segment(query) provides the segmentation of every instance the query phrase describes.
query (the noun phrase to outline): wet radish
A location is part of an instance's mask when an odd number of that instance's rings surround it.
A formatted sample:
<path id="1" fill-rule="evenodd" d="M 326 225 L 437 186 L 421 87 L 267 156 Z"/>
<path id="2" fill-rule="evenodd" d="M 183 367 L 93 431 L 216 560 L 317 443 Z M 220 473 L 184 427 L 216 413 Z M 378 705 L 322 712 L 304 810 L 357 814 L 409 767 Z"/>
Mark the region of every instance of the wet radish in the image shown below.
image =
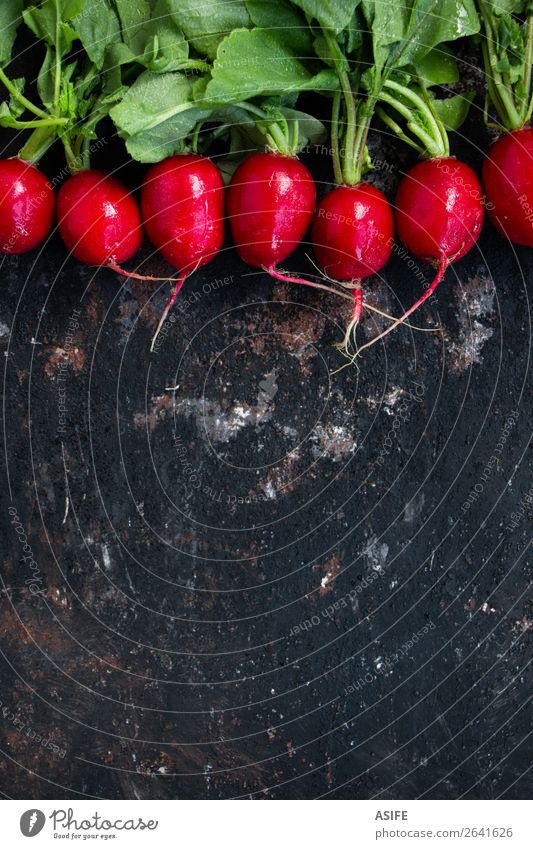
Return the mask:
<path id="1" fill-rule="evenodd" d="M 213 259 L 222 246 L 224 238 L 224 184 L 219 170 L 208 158 L 195 154 L 179 154 L 152 166 L 145 177 L 141 194 L 141 210 L 146 231 L 152 243 L 168 262 L 179 270 L 179 276 L 152 341 L 152 350 L 160 330 L 187 276 Z"/>
<path id="2" fill-rule="evenodd" d="M 77 260 L 90 265 L 107 265 L 123 274 L 117 265 L 131 258 L 139 250 L 142 240 L 142 228 L 139 210 L 134 198 L 117 178 L 97 170 L 87 170 L 73 175 L 64 182 L 59 191 L 57 201 L 57 211 L 59 231 L 66 247 Z"/>
<path id="3" fill-rule="evenodd" d="M 488 202 L 487 207 L 490 220 L 499 232 L 516 244 L 533 247 L 533 128 L 524 128 L 505 135 L 492 144 L 483 163 L 482 178 Z"/>
<path id="4" fill-rule="evenodd" d="M 468 165 L 452 157 L 426 160 L 415 165 L 401 181 L 396 195 L 395 210 L 397 233 L 400 239 L 417 258 L 439 265 L 443 259 L 449 264 L 461 259 L 476 242 L 482 227 L 484 215 L 484 207 L 482 190 L 476 175 Z"/>
<path id="5" fill-rule="evenodd" d="M 232 178 L 228 192 L 228 219 L 238 255 L 251 266 L 264 269 L 267 273 L 282 279 L 286 279 L 277 269 L 277 265 L 289 256 L 300 243 L 311 221 L 316 201 L 315 183 L 308 169 L 297 158 L 271 153 L 256 153 L 245 160 L 238 168 Z"/>
<path id="6" fill-rule="evenodd" d="M 362 347 L 361 351 L 382 338 L 401 324 L 433 294 L 443 277 L 448 266 L 463 257 L 477 241 L 482 228 L 484 217 L 484 205 L 481 187 L 473 170 L 466 164 L 450 157 L 442 157 L 423 161 L 414 166 L 402 180 L 396 196 L 395 211 L 397 235 L 414 256 L 435 266 L 437 270 L 435 277 L 423 294 L 406 312 L 377 337 Z"/>
<path id="7" fill-rule="evenodd" d="M 490 147 L 483 165 L 482 180 L 488 203 L 487 208 L 491 222 L 502 235 L 519 245 L 533 247 L 533 129 L 528 127 L 533 111 L 533 95 L 531 89 L 533 65 L 533 5 L 528 3 L 510 10 L 505 5 L 476 0 L 482 29 L 481 40 L 487 90 L 487 103 L 493 107 L 498 119 L 496 126 L 489 118 L 489 109 L 484 110 L 487 123 L 505 133 Z"/>
<path id="8" fill-rule="evenodd" d="M 348 352 L 350 339 L 361 317 L 363 306 L 362 280 L 378 272 L 386 263 L 390 257 L 394 240 L 393 215 L 389 204 L 382 192 L 367 183 L 360 182 L 352 186 L 339 186 L 324 197 L 317 207 L 312 229 L 312 240 L 316 257 L 328 279 L 350 283 L 354 300 L 352 319 L 348 325 L 341 348 Z"/>
<path id="9" fill-rule="evenodd" d="M 15 158 L 0 161 L 0 253 L 9 254 L 19 254 L 34 249 L 48 237 L 53 223 L 55 200 L 53 189 L 47 179 L 38 169 L 28 162 Z"/>

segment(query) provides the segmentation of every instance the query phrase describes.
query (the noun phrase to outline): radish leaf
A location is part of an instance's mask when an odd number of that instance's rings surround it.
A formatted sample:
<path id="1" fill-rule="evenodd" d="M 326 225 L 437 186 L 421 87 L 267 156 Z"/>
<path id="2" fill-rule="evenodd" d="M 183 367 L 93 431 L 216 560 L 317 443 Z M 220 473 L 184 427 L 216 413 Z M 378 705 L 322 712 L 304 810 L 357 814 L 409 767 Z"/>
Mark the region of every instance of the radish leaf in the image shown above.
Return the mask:
<path id="1" fill-rule="evenodd" d="M 422 59 L 428 52 L 442 43 L 477 33 L 479 29 L 479 21 L 473 0 L 415 0 L 400 4 L 395 0 L 362 0 L 362 8 L 372 33 L 374 60 L 379 72 L 388 60 L 396 67 L 412 64 Z"/>
<path id="2" fill-rule="evenodd" d="M 358 0 L 324 0 L 293 0 L 294 4 L 301 8 L 309 19 L 317 21 L 321 27 L 331 30 L 335 33 L 341 32 L 350 22 L 355 8 L 358 4 Z"/>
<path id="3" fill-rule="evenodd" d="M 22 20 L 21 16 L 23 0 L 1 0 L 0 5 L 0 65 L 7 64 L 10 60 L 17 29 Z"/>
<path id="4" fill-rule="evenodd" d="M 285 44 L 299 56 L 309 56 L 312 50 L 312 35 L 305 19 L 299 10 L 287 0 L 245 0 L 248 12 L 254 25 L 260 28 L 268 28 Z"/>
<path id="5" fill-rule="evenodd" d="M 130 47 L 134 54 L 141 54 L 146 43 L 146 27 L 149 26 L 151 10 L 148 0 L 136 0 L 132 4 L 131 0 L 114 0 L 120 23 L 124 43 Z"/>
<path id="6" fill-rule="evenodd" d="M 107 0 L 90 0 L 80 14 L 73 18 L 73 22 L 84 48 L 92 62 L 99 68 L 103 67 L 106 48 L 110 45 L 119 42 L 121 38 L 120 24 L 117 15 Z"/>
<path id="7" fill-rule="evenodd" d="M 458 130 L 464 122 L 466 118 L 475 95 L 475 91 L 470 91 L 444 99 L 435 99 L 433 102 L 433 107 L 447 130 L 452 131 Z"/>
<path id="8" fill-rule="evenodd" d="M 110 114 L 122 138 L 126 139 L 126 146 L 132 157 L 143 163 L 157 162 L 183 149 L 186 137 L 191 133 L 198 121 L 206 119 L 210 113 L 199 108 L 191 99 L 192 82 L 182 73 L 157 74 L 145 71 L 126 92 L 121 102 L 112 108 Z"/>
<path id="9" fill-rule="evenodd" d="M 444 43 L 428 52 L 424 57 L 417 62 L 415 68 L 417 75 L 427 86 L 452 84 L 459 80 L 459 72 L 456 60 L 451 50 Z"/>
<path id="10" fill-rule="evenodd" d="M 273 95 L 295 91 L 314 90 L 335 90 L 338 86 L 338 76 L 332 71 L 324 70 L 314 75 L 270 30 L 257 28 L 253 30 L 240 29 L 235 31 L 224 40 L 219 47 L 205 95 L 207 104 L 212 104 L 244 100 L 260 95 Z"/>
<path id="11" fill-rule="evenodd" d="M 74 42 L 78 36 L 77 32 L 69 22 L 71 17 L 79 14 L 83 7 L 84 0 L 61 0 L 57 4 L 55 0 L 46 0 L 39 6 L 30 6 L 23 11 L 23 17 L 26 24 L 39 39 L 43 39 L 45 43 L 54 47 L 62 56 L 70 51 Z M 56 24 L 59 24 L 59 44 L 57 41 Z M 57 13 L 59 9 L 59 23 L 57 20 Z"/>
<path id="12" fill-rule="evenodd" d="M 202 55 L 211 59 L 215 58 L 219 44 L 225 38 L 227 34 L 238 28 L 250 26 L 251 23 L 244 0 L 187 0 L 166 0 L 168 11 L 177 26 L 182 30 L 192 47 Z"/>

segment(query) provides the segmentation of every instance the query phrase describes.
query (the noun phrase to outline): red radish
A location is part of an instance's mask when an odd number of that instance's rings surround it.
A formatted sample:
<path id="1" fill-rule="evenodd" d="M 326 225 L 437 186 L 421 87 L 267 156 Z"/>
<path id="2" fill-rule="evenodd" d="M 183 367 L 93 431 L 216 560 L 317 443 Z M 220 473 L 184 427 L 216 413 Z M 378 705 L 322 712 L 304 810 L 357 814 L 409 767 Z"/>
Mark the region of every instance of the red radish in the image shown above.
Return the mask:
<path id="1" fill-rule="evenodd" d="M 276 278 L 296 282 L 308 283 L 308 281 L 286 277 L 276 269 L 277 264 L 287 258 L 300 243 L 311 221 L 316 199 L 315 183 L 308 169 L 296 158 L 273 153 L 256 153 L 244 161 L 234 173 L 228 191 L 228 214 L 231 231 L 239 256 L 251 266 L 261 268 Z"/>
<path id="2" fill-rule="evenodd" d="M 141 195 L 141 208 L 146 231 L 151 241 L 169 263 L 179 270 L 179 276 L 152 342 L 152 351 L 158 334 L 175 299 L 188 275 L 214 258 L 222 246 L 224 238 L 224 184 L 219 170 L 208 158 L 195 154 L 179 154 L 152 166 L 145 177 Z"/>
<path id="3" fill-rule="evenodd" d="M 488 202 L 487 207 L 491 221 L 499 232 L 517 244 L 533 247 L 533 128 L 526 128 L 504 135 L 491 146 L 483 163 L 482 178 Z"/>
<path id="4" fill-rule="evenodd" d="M 92 265 L 108 265 L 115 270 L 127 274 L 116 266 L 131 258 L 140 247 L 142 240 L 142 227 L 138 207 L 133 197 L 117 179 L 101 171 L 89 170 L 76 173 L 64 182 L 58 193 L 57 208 L 59 230 L 66 247 L 77 260 Z"/>
<path id="5" fill-rule="evenodd" d="M 184 154 L 174 156 L 152 166 L 145 177 L 141 197 L 141 208 L 147 234 L 154 245 L 169 263 L 185 274 L 213 259 L 222 246 L 224 235 L 224 184 L 219 170 L 208 158 L 195 154 Z"/>
<path id="6" fill-rule="evenodd" d="M 350 281 L 354 299 L 354 311 L 341 348 L 348 352 L 349 339 L 354 332 L 360 319 L 363 306 L 361 280 L 379 271 L 387 262 L 390 257 L 394 240 L 394 227 L 391 207 L 383 193 L 368 183 L 360 182 L 352 186 L 339 186 L 329 193 L 319 204 L 313 221 L 312 240 L 317 259 L 329 279 L 340 281 Z"/>
<path id="7" fill-rule="evenodd" d="M 339 186 L 324 197 L 319 204 L 313 221 L 312 238 L 316 257 L 328 276 L 340 281 L 359 280 L 374 274 L 384 266 L 390 257 L 393 243 L 393 218 L 390 205 L 381 191 L 369 184 L 362 182 L 354 186 Z"/>
<path id="8" fill-rule="evenodd" d="M 53 222 L 55 200 L 53 190 L 47 179 L 39 170 L 29 163 L 20 159 L 13 158 L 0 161 L 0 253 L 17 254 L 31 250 L 39 245 L 50 233 Z"/>
<path id="9" fill-rule="evenodd" d="M 476 175 L 469 166 L 452 157 L 441 157 L 423 161 L 414 166 L 401 181 L 396 198 L 396 224 L 398 236 L 415 256 L 426 261 L 440 264 L 443 258 L 450 264 L 464 256 L 477 240 L 481 231 L 484 215 L 483 193 Z"/>
<path id="10" fill-rule="evenodd" d="M 398 236 L 413 255 L 437 267 L 437 274 L 422 296 L 404 314 L 370 342 L 363 346 L 360 351 L 375 343 L 401 324 L 434 293 L 448 266 L 464 256 L 476 242 L 482 229 L 484 217 L 484 207 L 482 190 L 476 175 L 470 167 L 452 157 L 438 157 L 417 163 L 400 182 L 395 202 L 396 212 L 395 216 Z"/>
<path id="11" fill-rule="evenodd" d="M 481 30 L 482 51 L 486 81 L 486 99 L 485 120 L 490 127 L 495 125 L 489 121 L 488 103 L 492 106 L 498 118 L 498 127 L 507 132 L 490 147 L 483 165 L 482 180 L 487 197 L 489 218 L 499 232 L 514 243 L 533 247 L 533 129 L 529 127 L 533 112 L 532 78 L 533 74 L 533 3 L 513 4 L 507 9 L 499 8 L 499 4 L 477 0 Z"/>

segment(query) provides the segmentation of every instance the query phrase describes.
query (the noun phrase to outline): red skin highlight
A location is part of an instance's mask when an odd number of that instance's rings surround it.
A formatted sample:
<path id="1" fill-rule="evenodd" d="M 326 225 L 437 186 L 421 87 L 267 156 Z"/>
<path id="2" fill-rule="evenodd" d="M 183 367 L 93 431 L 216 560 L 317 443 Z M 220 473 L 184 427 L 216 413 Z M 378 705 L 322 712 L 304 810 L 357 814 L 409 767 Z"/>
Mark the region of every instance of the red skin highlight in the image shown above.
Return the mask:
<path id="1" fill-rule="evenodd" d="M 415 165 L 402 180 L 398 189 L 395 205 L 395 217 L 398 236 L 412 254 L 430 263 L 438 263 L 444 255 L 450 264 L 463 257 L 476 242 L 482 228 L 484 217 L 483 193 L 476 175 L 468 165 L 451 157 L 426 160 Z"/>
<path id="2" fill-rule="evenodd" d="M 59 190 L 57 202 L 57 213 L 60 234 L 67 248 L 77 260 L 90 265 L 104 265 L 109 262 L 120 263 L 130 259 L 140 248 L 142 240 L 142 227 L 138 207 L 133 197 L 119 180 L 101 171 L 89 170 L 74 175 L 65 181 Z"/>
<path id="3" fill-rule="evenodd" d="M 146 231 L 152 243 L 168 262 L 185 275 L 213 259 L 222 246 L 224 238 L 224 183 L 219 170 L 208 158 L 195 154 L 178 154 L 152 166 L 146 174 L 141 193 L 141 209 Z"/>
<path id="4" fill-rule="evenodd" d="M 253 267 L 262 267 L 269 271 L 289 256 L 301 242 L 311 221 L 316 201 L 316 192 L 314 180 L 307 168 L 297 159 L 270 153 L 258 153 L 251 156 L 240 165 L 233 176 L 228 191 L 228 214 L 231 231 L 238 253 L 242 260 Z"/>
<path id="5" fill-rule="evenodd" d="M 394 240 L 394 228 L 391 207 L 383 193 L 367 183 L 359 183 L 354 186 L 341 186 L 326 195 L 318 205 L 313 221 L 312 238 L 316 257 L 328 277 L 341 281 L 360 280 L 377 272 L 384 266 L 390 257 Z"/>
<path id="6" fill-rule="evenodd" d="M 0 161 L 0 253 L 9 254 L 19 254 L 33 249 L 46 239 L 52 229 L 55 203 L 54 192 L 46 177 L 36 168 L 27 162 L 15 158 Z"/>
<path id="7" fill-rule="evenodd" d="M 489 218 L 499 232 L 516 244 L 533 247 L 533 128 L 525 128 L 502 136 L 490 147 L 483 164 L 482 175 L 483 186 L 487 195 Z"/>

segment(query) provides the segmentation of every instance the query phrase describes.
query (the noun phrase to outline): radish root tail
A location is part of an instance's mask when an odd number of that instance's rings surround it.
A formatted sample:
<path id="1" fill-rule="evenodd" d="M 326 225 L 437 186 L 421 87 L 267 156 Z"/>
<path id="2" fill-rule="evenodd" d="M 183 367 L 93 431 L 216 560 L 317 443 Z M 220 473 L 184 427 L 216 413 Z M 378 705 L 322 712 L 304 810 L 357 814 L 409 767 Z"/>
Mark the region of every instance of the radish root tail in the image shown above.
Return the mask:
<path id="1" fill-rule="evenodd" d="M 421 297 L 399 318 L 392 322 L 392 324 L 371 340 L 359 348 L 358 355 L 379 341 L 399 326 L 405 323 L 407 318 L 414 312 L 435 292 L 445 273 L 449 263 L 446 256 L 442 255 L 440 259 L 436 275 L 427 289 Z"/>
<path id="2" fill-rule="evenodd" d="M 314 288 L 323 290 L 351 301 L 352 300 L 351 296 L 336 289 L 336 288 L 302 278 L 298 277 L 294 277 L 279 269 L 278 269 L 273 265 L 269 266 L 263 266 L 263 270 L 275 279 L 285 282 L 305 285 Z"/>
<path id="3" fill-rule="evenodd" d="M 175 281 L 176 277 L 159 277 L 147 275 L 142 275 L 138 273 L 128 271 L 122 268 L 112 260 L 109 260 L 106 265 L 111 270 L 118 274 L 127 278 L 143 281 L 154 282 Z"/>
<path id="4" fill-rule="evenodd" d="M 150 345 L 150 352 L 153 353 L 156 340 L 176 299 L 188 275 L 182 274 L 178 277 L 170 297 L 164 310 Z"/>
<path id="5" fill-rule="evenodd" d="M 358 280 L 352 288 L 353 306 L 353 310 L 352 317 L 347 326 L 343 341 L 335 346 L 352 364 L 358 356 L 357 329 L 362 315 L 363 307 L 363 292 Z"/>

